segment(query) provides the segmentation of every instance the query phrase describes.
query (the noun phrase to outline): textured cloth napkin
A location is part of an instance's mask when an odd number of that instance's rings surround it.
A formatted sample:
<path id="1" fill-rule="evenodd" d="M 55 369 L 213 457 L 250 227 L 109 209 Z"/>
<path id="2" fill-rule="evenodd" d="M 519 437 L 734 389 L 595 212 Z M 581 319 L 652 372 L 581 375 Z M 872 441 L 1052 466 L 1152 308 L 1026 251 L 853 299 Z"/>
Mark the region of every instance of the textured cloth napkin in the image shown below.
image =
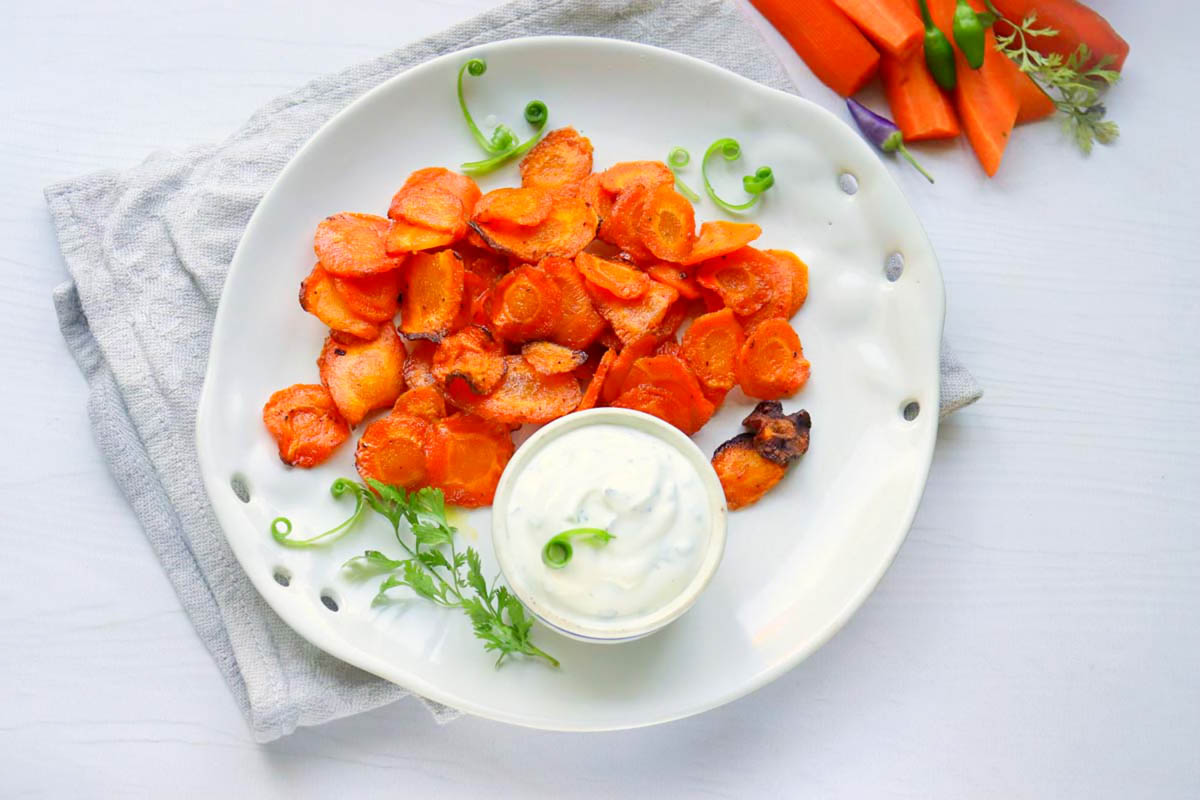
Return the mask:
<path id="1" fill-rule="evenodd" d="M 229 263 L 251 213 L 285 164 L 318 127 L 361 94 L 394 75 L 441 54 L 485 42 L 528 35 L 572 34 L 636 40 L 697 56 L 772 87 L 795 92 L 783 68 L 736 5 L 724 0 L 518 0 L 439 34 L 308 85 L 267 105 L 225 142 L 177 153 L 158 153 L 134 169 L 98 173 L 47 187 L 46 196 L 71 279 L 54 292 L 62 332 L 89 384 L 89 415 L 99 444 L 200 635 L 216 661 L 259 741 L 392 702 L 408 692 L 322 653 L 288 628 L 258 595 L 229 549 L 202 487 L 194 444 L 194 423 L 215 311 Z M 978 399 L 980 388 L 956 359 L 942 353 L 942 414 Z M 456 716 L 451 709 L 428 703 L 439 722 Z"/>

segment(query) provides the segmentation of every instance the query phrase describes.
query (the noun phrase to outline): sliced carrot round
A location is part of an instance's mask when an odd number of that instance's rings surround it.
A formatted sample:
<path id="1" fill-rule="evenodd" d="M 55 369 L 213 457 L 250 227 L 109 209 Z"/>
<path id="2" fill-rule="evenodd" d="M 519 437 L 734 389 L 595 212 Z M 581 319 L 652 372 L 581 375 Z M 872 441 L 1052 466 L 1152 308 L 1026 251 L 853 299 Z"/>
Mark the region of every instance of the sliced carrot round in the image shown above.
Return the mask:
<path id="1" fill-rule="evenodd" d="M 506 224 L 488 223 L 472 220 L 471 226 L 491 249 L 524 262 L 535 263 L 547 257 L 556 256 L 572 258 L 595 237 L 598 221 L 596 214 L 582 199 L 570 198 L 557 201 L 548 216 L 539 224 L 532 226 L 514 226 Z"/>
<path id="2" fill-rule="evenodd" d="M 434 424 L 428 459 L 430 484 L 443 492 L 447 503 L 472 508 L 491 504 L 501 475 L 514 450 L 510 434 L 506 428 L 473 416 L 455 414 Z"/>
<path id="3" fill-rule="evenodd" d="M 506 367 L 503 347 L 484 327 L 470 326 L 447 337 L 440 343 L 433 357 L 432 370 L 435 379 L 444 386 L 456 379 L 462 379 L 475 394 L 486 394 L 496 388 L 503 378 Z"/>
<path id="4" fill-rule="evenodd" d="M 548 132 L 529 152 L 522 160 L 519 165 L 523 186 L 536 186 L 554 190 L 566 187 L 577 187 L 592 173 L 592 144 L 587 138 L 581 135 L 571 126 Z"/>
<path id="5" fill-rule="evenodd" d="M 735 510 L 751 505 L 759 500 L 782 479 L 787 468 L 765 458 L 754 447 L 754 434 L 740 434 L 722 444 L 713 455 L 712 464 L 723 488 L 729 509 Z"/>
<path id="6" fill-rule="evenodd" d="M 399 194 L 393 203 L 392 210 L 402 219 L 412 224 L 438 231 L 460 235 L 464 234 L 467 218 L 462 202 L 455 194 L 429 181 L 418 185 Z"/>
<path id="7" fill-rule="evenodd" d="M 576 410 L 586 410 L 594 407 L 600 402 L 602 393 L 607 377 L 612 366 L 618 357 L 617 352 L 611 349 L 605 351 L 598 363 L 595 371 L 589 379 L 581 400 Z"/>
<path id="8" fill-rule="evenodd" d="M 579 191 L 579 195 L 596 214 L 601 222 L 610 215 L 616 197 L 615 193 L 605 190 L 601 184 L 601 177 L 600 173 L 594 173 L 584 180 Z"/>
<path id="9" fill-rule="evenodd" d="M 457 198 L 461 206 L 460 221 L 465 224 L 466 218 L 470 217 L 481 195 L 480 189 L 471 177 L 440 167 L 429 167 L 414 171 L 393 197 L 387 216 L 395 220 L 406 219 L 404 211 L 409 195 L 423 192 L 427 186 L 444 191 Z"/>
<path id="10" fill-rule="evenodd" d="M 452 251 L 444 250 L 434 253 L 419 253 L 408 261 L 406 278 L 407 288 L 401 307 L 401 332 L 409 339 L 421 338 L 437 341 L 449 334 L 460 312 L 464 291 L 464 268 L 462 258 Z"/>
<path id="11" fill-rule="evenodd" d="M 639 385 L 621 393 L 612 403 L 613 407 L 626 408 L 643 412 L 655 416 L 689 434 L 693 433 L 692 426 L 692 413 L 686 404 L 672 391 L 656 385 Z"/>
<path id="12" fill-rule="evenodd" d="M 793 272 L 789 265 L 782 259 L 774 257 L 767 253 L 759 251 L 761 258 L 757 261 L 759 269 L 758 276 L 766 288 L 765 301 L 763 305 L 751 314 L 740 316 L 740 321 L 747 332 L 764 320 L 776 318 L 785 320 L 790 317 L 793 300 Z"/>
<path id="13" fill-rule="evenodd" d="M 405 383 L 410 388 L 429 386 L 437 386 L 437 381 L 432 372 L 432 361 L 437 346 L 431 341 L 419 340 L 414 343 L 405 360 L 402 370 Z"/>
<path id="14" fill-rule="evenodd" d="M 604 190 L 615 195 L 620 193 L 635 183 L 642 183 L 652 187 L 673 184 L 675 179 L 671 169 L 663 162 L 659 161 L 644 160 L 617 163 L 600 173 L 599 183 Z"/>
<path id="15" fill-rule="evenodd" d="M 427 450 L 431 427 L 427 420 L 414 415 L 394 412 L 368 425 L 358 443 L 355 456 L 355 467 L 364 480 L 368 478 L 398 487 L 409 488 L 425 485 L 428 475 Z"/>
<path id="16" fill-rule="evenodd" d="M 446 416 L 446 407 L 443 393 L 434 385 L 424 385 L 413 388 L 409 388 L 400 395 L 393 406 L 393 414 L 406 414 L 426 419 L 438 419 Z"/>
<path id="17" fill-rule="evenodd" d="M 540 375 L 522 356 L 506 356 L 507 367 L 503 381 L 493 392 L 484 396 L 475 395 L 460 382 L 452 382 L 447 390 L 450 402 L 465 411 L 495 422 L 506 424 L 540 424 L 548 422 L 574 410 L 580 402 L 582 395 L 578 382 L 570 373 L 554 375 Z"/>
<path id="18" fill-rule="evenodd" d="M 634 300 L 624 300 L 605 290 L 588 283 L 586 287 L 596 309 L 609 322 L 620 341 L 627 345 L 647 334 L 652 334 L 662 322 L 678 297 L 678 293 L 672 288 L 651 280 L 650 285 L 644 295 Z"/>
<path id="19" fill-rule="evenodd" d="M 399 303 L 404 274 L 400 268 L 360 278 L 347 278 L 331 276 L 333 288 L 352 312 L 372 322 L 379 323 L 392 320 L 399 311 Z"/>
<path id="20" fill-rule="evenodd" d="M 569 259 L 554 257 L 542 260 L 538 265 L 555 283 L 559 290 L 561 299 L 561 313 L 547 339 L 575 350 L 582 350 L 590 346 L 607 327 L 607 323 L 596 310 L 586 290 L 584 281 L 574 263 Z"/>
<path id="21" fill-rule="evenodd" d="M 675 342 L 677 333 L 682 324 L 692 314 L 692 303 L 678 298 L 668 309 L 662 320 L 652 329 L 652 333 L 660 344 L 668 342 Z"/>
<path id="22" fill-rule="evenodd" d="M 324 385 L 297 384 L 273 393 L 263 408 L 263 422 L 276 441 L 280 459 L 290 465 L 305 468 L 317 466 L 327 460 L 341 443 L 347 439 L 350 432 L 349 427 L 338 411 L 331 395 Z"/>
<path id="23" fill-rule="evenodd" d="M 684 357 L 703 385 L 707 389 L 730 390 L 736 383 L 736 366 L 744 340 L 744 332 L 731 310 L 727 308 L 718 311 L 705 314 L 696 318 L 682 336 L 682 348 Z"/>
<path id="24" fill-rule="evenodd" d="M 545 220 L 553 208 L 553 200 L 549 192 L 539 187 L 498 188 L 484 195 L 476 206 L 473 218 L 482 223 L 502 223 L 521 226 L 534 226 Z"/>
<path id="25" fill-rule="evenodd" d="M 634 363 L 640 359 L 651 354 L 656 346 L 656 338 L 650 334 L 646 334 L 621 349 L 608 372 L 603 388 L 602 397 L 605 403 L 611 403 L 619 396 L 623 389 L 625 380 Z"/>
<path id="26" fill-rule="evenodd" d="M 370 411 L 390 407 L 404 389 L 403 370 L 405 359 L 404 347 L 393 326 L 386 324 L 381 326 L 379 336 L 373 341 L 354 340 L 334 334 L 328 337 L 317 362 L 322 382 L 328 389 L 343 418 L 352 426 L 359 424 Z"/>
<path id="27" fill-rule="evenodd" d="M 585 251 L 579 253 L 575 258 L 576 267 L 586 280 L 624 300 L 632 300 L 644 295 L 650 284 L 650 278 L 644 273 L 625 264 L 598 257 Z"/>
<path id="28" fill-rule="evenodd" d="M 701 290 L 692 275 L 678 264 L 664 263 L 656 263 L 647 267 L 647 272 L 652 278 L 673 288 L 678 292 L 681 298 L 691 300 L 701 298 Z"/>
<path id="29" fill-rule="evenodd" d="M 761 275 L 772 266 L 768 258 L 752 248 L 745 247 L 740 250 L 702 263 L 697 274 L 697 282 L 702 286 L 718 294 L 724 303 L 740 316 L 747 316 L 761 309 L 770 297 L 770 287 Z"/>
<path id="30" fill-rule="evenodd" d="M 327 217 L 319 223 L 314 238 L 314 250 L 324 269 L 331 274 L 346 277 L 361 277 L 394 269 L 397 265 L 388 253 L 385 243 L 391 224 L 389 220 L 373 215 L 344 212 Z"/>
<path id="31" fill-rule="evenodd" d="M 740 249 L 761 236 L 761 228 L 758 224 L 723 221 L 710 221 L 702 223 L 691 251 L 680 263 L 686 266 L 694 265 L 704 261 L 722 256 Z"/>
<path id="32" fill-rule="evenodd" d="M 523 341 L 546 337 L 553 331 L 562 313 L 562 299 L 557 283 L 537 267 L 521 266 L 509 273 L 495 287 L 492 297 L 492 323 L 499 337 L 511 341 Z"/>
<path id="33" fill-rule="evenodd" d="M 309 275 L 300 284 L 299 301 L 302 308 L 315 316 L 332 329 L 366 340 L 378 337 L 379 326 L 355 313 L 334 286 L 333 279 L 318 262 Z"/>
<path id="34" fill-rule="evenodd" d="M 745 340 L 740 352 L 736 370 L 738 381 L 745 393 L 751 397 L 770 400 L 790 396 L 803 387 L 809 377 L 810 365 L 803 355 L 800 339 L 787 321 L 782 319 L 768 319 L 758 324 Z"/>
<path id="35" fill-rule="evenodd" d="M 638 229 L 639 238 L 652 255 L 667 261 L 680 262 L 689 256 L 696 238 L 694 209 L 690 201 L 674 189 L 673 183 L 665 183 L 654 188 L 645 201 Z"/>
<path id="36" fill-rule="evenodd" d="M 588 356 L 585 352 L 571 349 L 549 341 L 533 341 L 525 344 L 521 350 L 521 354 L 534 370 L 543 375 L 552 375 L 572 372 L 587 360 Z"/>
<path id="37" fill-rule="evenodd" d="M 655 349 L 654 355 L 669 355 L 683 359 L 683 351 L 679 342 L 672 338 L 668 338 L 660 342 Z"/>
<path id="38" fill-rule="evenodd" d="M 454 243 L 458 238 L 455 233 L 438 231 L 401 220 L 393 223 L 385 239 L 386 252 L 391 256 L 399 256 L 444 247 Z"/>
<path id="39" fill-rule="evenodd" d="M 791 317 L 802 307 L 807 297 L 808 289 L 808 265 L 792 252 L 785 250 L 765 250 L 764 253 L 773 259 L 784 264 L 791 275 L 791 299 L 787 316 Z"/>
<path id="40" fill-rule="evenodd" d="M 634 183 L 627 187 L 617 196 L 610 213 L 600 226 L 597 234 L 599 238 L 618 247 L 637 263 L 647 263 L 655 259 L 640 238 L 640 225 L 646 200 L 652 188 L 644 183 Z"/>

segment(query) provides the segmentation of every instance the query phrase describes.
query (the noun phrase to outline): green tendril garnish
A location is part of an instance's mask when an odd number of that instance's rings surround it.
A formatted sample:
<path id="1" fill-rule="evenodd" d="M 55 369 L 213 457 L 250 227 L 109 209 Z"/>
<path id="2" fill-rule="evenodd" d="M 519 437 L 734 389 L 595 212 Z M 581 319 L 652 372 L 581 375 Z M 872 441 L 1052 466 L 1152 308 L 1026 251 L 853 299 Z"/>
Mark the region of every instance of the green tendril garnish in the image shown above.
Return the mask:
<path id="1" fill-rule="evenodd" d="M 479 175 L 488 173 L 511 159 L 524 154 L 536 144 L 548 120 L 548 109 L 545 103 L 539 100 L 529 101 L 524 110 L 524 118 L 534 129 L 534 135 L 522 143 L 512 129 L 503 124 L 497 125 L 489 138 L 477 125 L 467 106 L 463 90 L 464 76 L 480 77 L 486 73 L 487 67 L 484 59 L 470 59 L 460 68 L 457 78 L 457 94 L 459 106 L 472 136 L 489 157 L 476 161 L 463 163 L 460 168 L 468 174 Z"/>
<path id="2" fill-rule="evenodd" d="M 729 203 L 718 196 L 710 181 L 707 170 L 711 157 L 719 152 L 726 161 L 735 161 L 741 157 L 741 145 L 733 138 L 722 138 L 713 142 L 707 150 L 701 163 L 701 171 L 706 192 L 713 202 L 726 211 L 735 213 L 747 210 L 757 204 L 763 194 L 774 185 L 774 176 L 771 167 L 760 167 L 752 175 L 743 176 L 743 187 L 747 194 L 751 195 L 750 199 L 740 204 Z"/>
<path id="3" fill-rule="evenodd" d="M 690 164 L 690 154 L 685 148 L 675 147 L 669 152 L 667 162 L 669 167 L 675 176 L 675 186 L 689 201 L 695 203 L 700 200 L 700 196 L 680 179 L 678 171 Z"/>
<path id="4" fill-rule="evenodd" d="M 330 492 L 334 498 L 339 498 L 347 492 L 352 492 L 355 497 L 355 507 L 349 518 L 334 528 L 307 539 L 289 539 L 293 529 L 292 522 L 286 517 L 276 517 L 271 524 L 271 533 L 274 540 L 283 546 L 299 549 L 321 546 L 329 543 L 339 538 L 350 530 L 361 516 L 365 506 L 364 497 L 358 484 L 346 479 L 339 478 L 331 485 Z"/>
<path id="5" fill-rule="evenodd" d="M 616 537 L 601 528 L 582 527 L 563 531 L 548 540 L 542 551 L 543 562 L 552 569 L 561 569 L 570 561 L 573 555 L 573 547 L 570 540 L 574 538 L 597 548 L 604 546 L 607 542 Z"/>

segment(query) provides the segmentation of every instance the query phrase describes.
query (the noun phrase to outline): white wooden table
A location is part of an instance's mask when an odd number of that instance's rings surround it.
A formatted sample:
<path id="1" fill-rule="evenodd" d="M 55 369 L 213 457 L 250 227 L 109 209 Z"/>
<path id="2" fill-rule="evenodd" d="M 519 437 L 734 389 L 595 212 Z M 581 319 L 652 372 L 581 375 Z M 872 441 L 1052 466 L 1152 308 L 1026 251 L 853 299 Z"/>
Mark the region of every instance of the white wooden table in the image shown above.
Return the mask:
<path id="1" fill-rule="evenodd" d="M 57 331 L 49 291 L 66 276 L 40 192 L 47 182 L 102 168 L 135 164 L 151 151 L 222 139 L 262 103 L 313 78 L 466 19 L 490 0 L 343 3 L 43 0 L 6 6 L 0 31 L 0 365 L 0 532 L 0 796 L 355 796 L 566 797 L 1196 797 L 1200 792 L 1200 219 L 1194 38 L 1200 11 L 1182 0 L 1155 0 L 1154 13 L 1117 0 L 1095 1 L 1134 45 L 1127 76 L 1109 102 L 1125 133 L 1119 145 L 1082 159 L 1049 123 L 1019 130 L 998 179 L 986 180 L 963 142 L 920 150 L 938 181 L 932 188 L 906 167 L 895 166 L 942 258 L 949 298 L 948 335 L 987 387 L 986 399 L 944 424 L 929 485 L 912 534 L 882 585 L 843 632 L 799 668 L 753 696 L 696 718 L 649 730 L 586 737 L 532 732 L 468 718 L 440 729 L 411 701 L 256 746 L 94 446 L 87 420 L 85 387 Z M 773 35 L 805 95 L 840 112 L 840 104 Z"/>

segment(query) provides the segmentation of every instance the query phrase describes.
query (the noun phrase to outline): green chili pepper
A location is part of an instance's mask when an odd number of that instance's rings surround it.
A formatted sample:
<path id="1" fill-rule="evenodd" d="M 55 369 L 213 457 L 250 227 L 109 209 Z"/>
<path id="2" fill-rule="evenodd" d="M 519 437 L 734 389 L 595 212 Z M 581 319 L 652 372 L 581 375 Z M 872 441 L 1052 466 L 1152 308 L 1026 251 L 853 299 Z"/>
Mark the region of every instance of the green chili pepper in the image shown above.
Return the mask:
<path id="1" fill-rule="evenodd" d="M 985 40 L 986 28 L 979 16 L 966 0 L 957 0 L 952 29 L 954 39 L 971 69 L 978 69 L 982 66 L 985 55 Z"/>
<path id="2" fill-rule="evenodd" d="M 953 46 L 948 38 L 933 22 L 929 12 L 926 0 L 918 0 L 925 28 L 924 51 L 926 63 L 936 82 L 945 90 L 954 90 L 957 81 Z"/>

